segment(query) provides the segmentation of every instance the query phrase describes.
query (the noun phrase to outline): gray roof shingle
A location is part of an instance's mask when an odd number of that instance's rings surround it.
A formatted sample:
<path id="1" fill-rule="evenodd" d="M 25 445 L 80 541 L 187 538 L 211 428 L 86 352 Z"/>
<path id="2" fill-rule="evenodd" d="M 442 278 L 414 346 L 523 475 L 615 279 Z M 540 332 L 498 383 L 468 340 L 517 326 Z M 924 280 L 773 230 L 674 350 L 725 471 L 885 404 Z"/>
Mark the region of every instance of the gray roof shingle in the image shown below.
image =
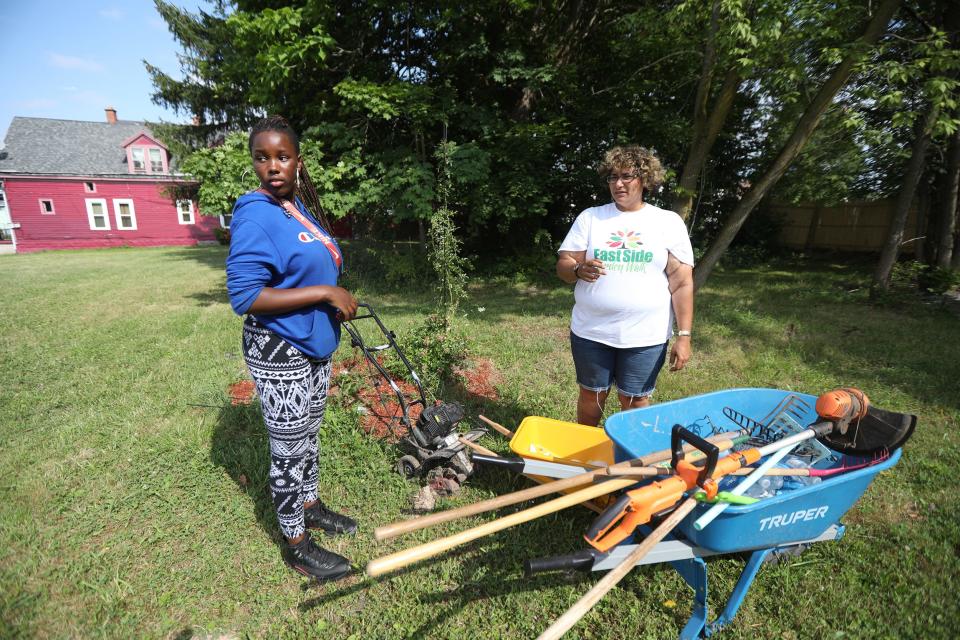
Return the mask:
<path id="1" fill-rule="evenodd" d="M 129 173 L 125 149 L 122 144 L 142 132 L 153 137 L 148 127 L 143 122 L 119 120 L 114 124 L 109 123 L 25 117 L 14 117 L 7 132 L 4 149 L 0 152 L 0 172 L 5 173 L 105 175 L 121 175 L 149 179 L 150 175 L 135 175 Z"/>

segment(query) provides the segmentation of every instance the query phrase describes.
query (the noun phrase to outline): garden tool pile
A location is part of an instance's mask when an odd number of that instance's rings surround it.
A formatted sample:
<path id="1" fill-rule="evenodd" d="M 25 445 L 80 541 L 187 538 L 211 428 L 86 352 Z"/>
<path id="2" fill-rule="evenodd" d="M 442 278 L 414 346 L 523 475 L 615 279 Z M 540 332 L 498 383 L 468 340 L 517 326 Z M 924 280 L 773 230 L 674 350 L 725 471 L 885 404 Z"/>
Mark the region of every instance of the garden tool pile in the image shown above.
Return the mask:
<path id="1" fill-rule="evenodd" d="M 467 530 L 379 557 L 366 566 L 371 577 L 387 574 L 471 541 L 569 507 L 615 494 L 584 534 L 589 547 L 563 556 L 527 560 L 526 573 L 560 569 L 600 570 L 608 573 L 539 637 L 559 638 L 636 565 L 670 562 L 696 591 L 693 612 L 680 638 L 706 637 L 731 621 L 764 561 L 821 541 L 841 539 L 845 529 L 839 520 L 865 491 L 876 475 L 900 461 L 901 447 L 915 429 L 916 416 L 874 408 L 862 391 L 840 388 L 818 397 L 773 389 L 732 389 L 614 414 L 602 430 L 569 423 L 570 428 L 537 429 L 547 418 L 527 417 L 510 442 L 519 459 L 476 457 L 474 461 L 511 466 L 522 473 L 557 477 L 553 481 L 476 504 L 382 527 L 374 531 L 378 540 L 558 492 L 564 495 Z M 711 622 L 707 608 L 707 556 L 733 553 L 749 558 L 723 612 Z M 806 479 L 783 487 L 776 495 L 758 500 L 742 496 L 746 490 L 768 474 Z M 781 466 L 787 454 L 808 466 Z"/>

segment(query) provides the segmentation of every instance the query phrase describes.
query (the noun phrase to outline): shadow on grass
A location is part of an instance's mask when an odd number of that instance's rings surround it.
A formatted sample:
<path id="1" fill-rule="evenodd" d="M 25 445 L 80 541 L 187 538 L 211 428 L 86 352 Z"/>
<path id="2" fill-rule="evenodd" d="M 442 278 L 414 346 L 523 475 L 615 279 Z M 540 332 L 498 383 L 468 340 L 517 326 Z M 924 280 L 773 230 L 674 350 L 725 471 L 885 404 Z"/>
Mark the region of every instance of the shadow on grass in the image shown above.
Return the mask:
<path id="1" fill-rule="evenodd" d="M 535 594 L 541 590 L 557 586 L 593 582 L 589 573 L 557 572 L 525 577 L 522 573 L 523 562 L 534 557 L 549 556 L 573 552 L 578 546 L 579 533 L 588 525 L 594 514 L 585 510 L 574 509 L 519 525 L 505 534 L 500 532 L 448 551 L 434 557 L 402 568 L 380 577 L 361 580 L 344 589 L 337 589 L 302 602 L 298 609 L 306 611 L 368 589 L 372 583 L 408 577 L 423 570 L 425 577 L 433 574 L 435 563 L 452 558 L 459 562 L 460 569 L 455 586 L 421 594 L 417 600 L 431 613 L 424 620 L 418 620 L 416 629 L 406 629 L 408 638 L 439 637 L 436 631 L 443 628 L 447 620 L 454 617 L 473 603 L 529 593 Z M 538 600 L 534 595 L 530 606 Z"/>
<path id="2" fill-rule="evenodd" d="M 182 260 L 192 260 L 206 267 L 222 270 L 225 268 L 225 262 L 228 250 L 226 246 L 211 246 L 171 247 L 165 250 L 165 253 L 175 259 Z"/>
<path id="3" fill-rule="evenodd" d="M 241 490 L 250 498 L 257 521 L 269 538 L 279 546 L 282 542 L 272 500 L 269 493 L 268 476 L 270 462 L 268 437 L 262 419 L 258 403 L 232 405 L 228 403 L 221 407 L 212 435 L 210 454 L 211 461 L 224 469 Z"/>

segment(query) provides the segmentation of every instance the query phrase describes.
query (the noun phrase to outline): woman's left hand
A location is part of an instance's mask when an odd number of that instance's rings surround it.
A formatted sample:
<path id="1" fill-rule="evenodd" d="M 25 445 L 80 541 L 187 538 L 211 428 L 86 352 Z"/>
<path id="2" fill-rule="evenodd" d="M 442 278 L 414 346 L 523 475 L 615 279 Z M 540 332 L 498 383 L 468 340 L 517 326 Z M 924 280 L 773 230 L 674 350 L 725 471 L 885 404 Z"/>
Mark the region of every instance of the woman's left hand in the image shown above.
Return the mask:
<path id="1" fill-rule="evenodd" d="M 686 364 L 689 360 L 691 356 L 691 340 L 689 336 L 680 336 L 675 339 L 670 351 L 670 371 L 677 371 L 683 369 Z"/>

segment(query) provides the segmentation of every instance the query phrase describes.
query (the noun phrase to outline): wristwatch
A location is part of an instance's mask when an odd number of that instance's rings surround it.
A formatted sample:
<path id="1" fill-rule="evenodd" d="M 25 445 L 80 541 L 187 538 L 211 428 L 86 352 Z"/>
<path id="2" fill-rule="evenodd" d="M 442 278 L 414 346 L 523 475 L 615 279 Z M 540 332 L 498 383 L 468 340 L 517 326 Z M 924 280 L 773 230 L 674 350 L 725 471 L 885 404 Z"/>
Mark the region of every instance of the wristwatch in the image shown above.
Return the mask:
<path id="1" fill-rule="evenodd" d="M 678 330 L 676 335 L 680 337 L 687 336 L 685 337 L 689 337 L 692 335 L 690 330 Z"/>

